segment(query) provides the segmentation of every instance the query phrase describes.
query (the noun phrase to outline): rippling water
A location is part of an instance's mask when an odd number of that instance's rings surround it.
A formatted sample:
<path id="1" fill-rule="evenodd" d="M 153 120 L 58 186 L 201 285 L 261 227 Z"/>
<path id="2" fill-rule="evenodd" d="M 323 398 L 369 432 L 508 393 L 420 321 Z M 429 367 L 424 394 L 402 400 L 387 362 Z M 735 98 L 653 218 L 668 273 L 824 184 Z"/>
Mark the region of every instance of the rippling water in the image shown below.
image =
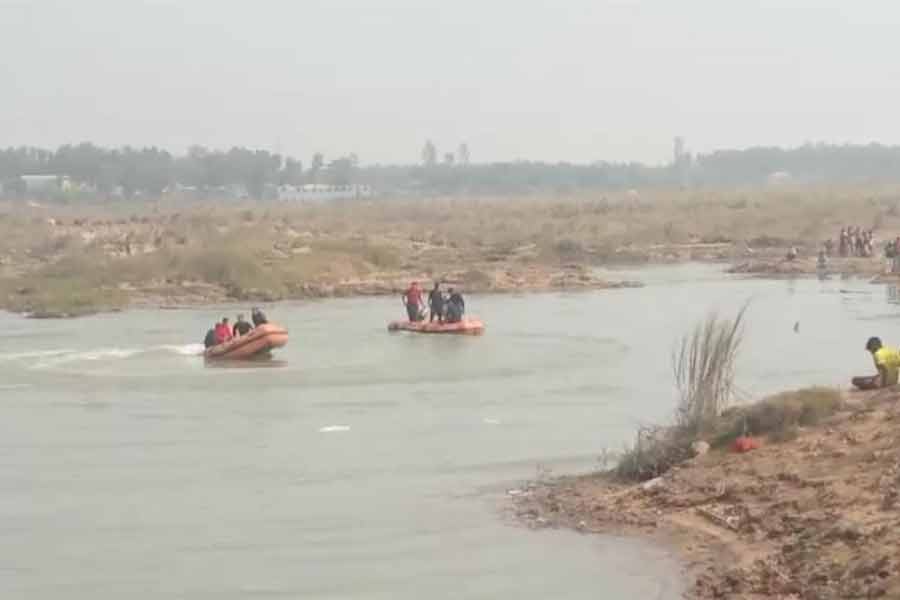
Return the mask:
<path id="1" fill-rule="evenodd" d="M 663 418 L 671 411 L 670 351 L 675 338 L 713 306 L 731 313 L 749 298 L 748 335 L 738 374 L 744 397 L 815 383 L 834 385 L 872 369 L 862 346 L 870 334 L 900 343 L 900 311 L 894 289 L 853 281 L 765 281 L 728 279 L 708 267 L 688 266 L 626 273 L 649 284 L 642 289 L 576 294 L 471 297 L 467 304 L 489 324 L 484 337 L 433 337 L 386 333 L 385 322 L 400 315 L 398 299 L 368 299 L 282 304 L 269 308 L 270 317 L 290 328 L 292 340 L 269 368 L 210 368 L 194 353 L 213 319 L 236 310 L 136 311 L 69 321 L 33 321 L 0 314 L 0 597 L 37 599 L 204 598 L 678 598 L 679 566 L 666 552 L 636 540 L 530 531 L 508 525 L 498 516 L 505 489 L 535 475 L 538 466 L 558 473 L 591 468 L 604 448 L 620 448 L 637 423 Z"/>

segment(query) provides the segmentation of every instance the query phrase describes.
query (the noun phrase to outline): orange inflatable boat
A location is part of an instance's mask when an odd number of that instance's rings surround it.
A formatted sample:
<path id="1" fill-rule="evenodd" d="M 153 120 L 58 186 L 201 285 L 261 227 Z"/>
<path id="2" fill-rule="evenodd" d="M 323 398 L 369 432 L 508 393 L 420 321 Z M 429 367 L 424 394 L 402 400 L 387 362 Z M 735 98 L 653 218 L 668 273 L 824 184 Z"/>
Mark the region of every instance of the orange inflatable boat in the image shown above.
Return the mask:
<path id="1" fill-rule="evenodd" d="M 247 335 L 235 338 L 227 342 L 208 348 L 203 355 L 208 359 L 250 359 L 269 354 L 271 350 L 285 346 L 288 340 L 288 331 L 282 327 L 274 324 L 262 324 L 255 328 Z"/>
<path id="2" fill-rule="evenodd" d="M 479 335 L 484 332 L 485 327 L 483 321 L 476 319 L 465 319 L 456 323 L 446 323 L 419 321 L 420 322 L 402 321 L 395 321 L 388 324 L 388 331 L 407 331 L 419 333 L 443 334 Z"/>

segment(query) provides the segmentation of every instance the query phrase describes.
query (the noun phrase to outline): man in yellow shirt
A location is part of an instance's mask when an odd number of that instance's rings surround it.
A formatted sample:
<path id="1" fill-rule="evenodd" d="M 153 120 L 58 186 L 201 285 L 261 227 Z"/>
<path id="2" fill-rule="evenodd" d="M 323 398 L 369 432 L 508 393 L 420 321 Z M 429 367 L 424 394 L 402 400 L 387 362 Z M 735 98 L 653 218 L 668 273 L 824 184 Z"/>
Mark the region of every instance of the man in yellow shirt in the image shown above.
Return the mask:
<path id="1" fill-rule="evenodd" d="M 886 387 L 898 384 L 898 373 L 900 373 L 900 353 L 896 349 L 884 346 L 878 337 L 872 337 L 867 341 L 866 348 L 872 355 L 878 374 L 872 381 L 872 387 Z"/>

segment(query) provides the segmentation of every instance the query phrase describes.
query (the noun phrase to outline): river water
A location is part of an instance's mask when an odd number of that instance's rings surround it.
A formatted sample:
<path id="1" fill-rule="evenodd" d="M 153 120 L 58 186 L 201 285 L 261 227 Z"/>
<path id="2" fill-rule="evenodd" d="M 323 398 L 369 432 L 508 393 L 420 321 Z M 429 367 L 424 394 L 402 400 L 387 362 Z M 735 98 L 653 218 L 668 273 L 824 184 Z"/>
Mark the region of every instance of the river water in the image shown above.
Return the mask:
<path id="1" fill-rule="evenodd" d="M 665 418 L 673 409 L 669 354 L 675 339 L 712 307 L 730 314 L 750 299 L 746 343 L 738 366 L 742 398 L 809 384 L 838 385 L 872 368 L 862 346 L 870 334 L 896 344 L 900 312 L 895 288 L 839 279 L 784 281 L 729 279 L 711 267 L 683 266 L 616 275 L 646 281 L 645 288 L 572 294 L 470 297 L 467 304 L 489 325 L 484 337 L 434 337 L 386 333 L 385 322 L 400 315 L 399 299 L 361 299 L 279 304 L 268 308 L 269 317 L 291 329 L 291 341 L 270 367 L 214 368 L 192 354 L 212 320 L 237 310 L 134 311 L 67 321 L 35 321 L 0 313 L 0 597 L 29 599 L 286 598 L 678 598 L 681 590 L 680 566 L 669 553 L 639 540 L 524 530 L 501 519 L 505 490 L 541 473 L 589 470 L 605 448 L 619 449 L 639 423 Z"/>

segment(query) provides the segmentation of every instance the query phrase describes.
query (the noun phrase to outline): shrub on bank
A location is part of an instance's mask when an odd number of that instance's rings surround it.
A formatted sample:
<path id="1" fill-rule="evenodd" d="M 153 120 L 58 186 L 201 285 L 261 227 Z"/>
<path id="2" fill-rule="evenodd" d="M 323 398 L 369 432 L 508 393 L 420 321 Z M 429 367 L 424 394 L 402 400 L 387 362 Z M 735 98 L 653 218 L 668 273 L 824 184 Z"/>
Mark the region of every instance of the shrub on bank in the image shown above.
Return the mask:
<path id="1" fill-rule="evenodd" d="M 799 427 L 812 426 L 841 410 L 844 404 L 841 394 L 838 390 L 821 387 L 815 387 L 794 391 L 784 392 L 749 405 L 734 408 L 726 412 L 720 417 L 712 443 L 714 447 L 728 445 L 741 435 L 767 436 L 776 441 L 791 439 Z"/>
<path id="2" fill-rule="evenodd" d="M 720 319 L 713 313 L 694 328 L 693 332 L 680 340 L 673 355 L 673 370 L 679 394 L 674 423 L 668 426 L 642 427 L 637 432 L 635 442 L 625 450 L 614 472 L 620 479 L 642 481 L 660 476 L 677 464 L 693 457 L 692 443 L 699 440 L 709 441 L 713 447 L 729 447 L 740 435 L 766 436 L 775 443 L 795 438 L 800 427 L 814 425 L 843 408 L 843 400 L 839 390 L 817 387 L 781 393 L 752 404 L 729 408 L 734 388 L 735 364 L 741 342 L 745 305 L 733 319 Z"/>
<path id="3" fill-rule="evenodd" d="M 766 436 L 770 442 L 778 443 L 793 440 L 798 434 L 800 428 L 816 425 L 844 408 L 842 393 L 834 388 L 814 387 L 794 391 L 783 392 L 754 403 L 729 409 L 714 419 L 706 422 L 707 427 L 705 437 L 714 448 L 728 448 L 740 435 Z M 637 433 L 635 442 L 623 453 L 614 473 L 619 478 L 630 481 L 643 481 L 660 476 L 676 465 L 693 457 L 692 444 L 700 438 L 692 428 L 676 424 L 668 427 L 642 427 Z"/>

